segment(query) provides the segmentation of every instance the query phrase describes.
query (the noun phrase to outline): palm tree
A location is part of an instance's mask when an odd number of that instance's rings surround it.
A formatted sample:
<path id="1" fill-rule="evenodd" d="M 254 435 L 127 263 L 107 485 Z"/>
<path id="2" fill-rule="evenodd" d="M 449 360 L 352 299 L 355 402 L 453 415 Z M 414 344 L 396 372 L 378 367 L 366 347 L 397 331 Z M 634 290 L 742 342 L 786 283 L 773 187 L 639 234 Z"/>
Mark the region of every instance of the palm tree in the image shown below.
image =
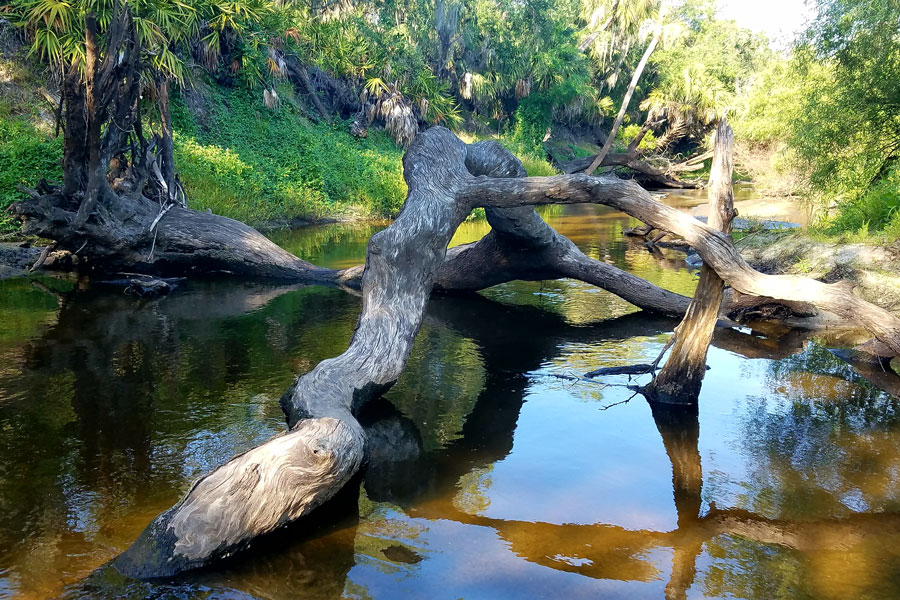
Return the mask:
<path id="1" fill-rule="evenodd" d="M 182 57 L 199 45 L 207 57 L 218 57 L 223 37 L 238 38 L 248 24 L 259 22 L 263 13 L 273 9 L 274 3 L 261 0 L 236 0 L 224 3 L 207 0 L 188 2 L 159 2 L 152 0 L 98 2 L 94 0 L 13 0 L 5 9 L 12 22 L 25 30 L 33 41 L 32 52 L 47 62 L 62 81 L 62 117 L 64 136 L 64 184 L 59 193 L 63 197 L 83 196 L 73 226 L 76 231 L 82 227 L 99 201 L 115 199 L 117 193 L 137 192 L 160 198 L 160 204 L 185 203 L 184 194 L 175 175 L 169 96 L 171 85 L 183 82 L 186 70 Z M 112 163 L 128 166 L 128 177 L 117 178 L 116 191 L 110 187 L 109 170 Z M 149 125 L 153 136 L 148 140 L 143 128 Z M 151 100 L 154 106 L 151 110 L 141 98 Z"/>
<path id="2" fill-rule="evenodd" d="M 666 8 L 664 4 L 659 3 L 655 21 L 649 21 L 642 24 L 642 29 L 649 27 L 652 31 L 652 37 L 643 54 L 634 72 L 628 88 L 621 104 L 619 112 L 613 124 L 609 134 L 600 151 L 585 172 L 589 176 L 601 164 L 611 149 L 618 130 L 621 125 L 638 82 L 651 55 L 663 36 L 668 38 L 677 35 L 678 26 L 674 24 L 666 27 L 662 24 L 665 18 Z M 635 4 L 646 5 L 648 3 L 641 2 Z"/>
<path id="3" fill-rule="evenodd" d="M 615 87 L 619 74 L 632 46 L 642 38 L 648 23 L 658 22 L 663 0 L 634 0 L 623 2 L 619 0 L 581 0 L 581 18 L 585 24 L 582 40 L 577 48 L 582 51 L 589 51 L 596 63 L 602 92 L 603 87 L 609 89 Z"/>
<path id="4" fill-rule="evenodd" d="M 703 64 L 695 63 L 687 66 L 680 72 L 665 76 L 641 104 L 640 109 L 648 111 L 645 124 L 664 121 L 668 125 L 665 133 L 659 138 L 657 148 L 661 152 L 687 135 L 706 128 L 720 119 L 733 99 L 732 95 L 719 80 L 708 73 Z"/>

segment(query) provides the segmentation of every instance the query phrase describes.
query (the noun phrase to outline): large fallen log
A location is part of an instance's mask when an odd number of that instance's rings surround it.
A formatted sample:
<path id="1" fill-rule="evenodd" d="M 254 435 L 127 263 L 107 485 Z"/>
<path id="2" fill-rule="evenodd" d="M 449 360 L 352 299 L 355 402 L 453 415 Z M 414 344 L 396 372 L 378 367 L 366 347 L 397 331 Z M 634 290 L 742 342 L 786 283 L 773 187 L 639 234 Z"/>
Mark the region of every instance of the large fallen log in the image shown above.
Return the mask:
<path id="1" fill-rule="evenodd" d="M 766 275 L 755 270 L 747 264 L 728 237 L 688 215 L 654 200 L 648 192 L 634 182 L 580 175 L 513 179 L 472 178 L 459 199 L 474 206 L 510 207 L 528 205 L 590 203 L 604 204 L 627 213 L 654 227 L 683 237 L 724 281 L 743 294 L 809 304 L 857 323 L 891 348 L 893 352 L 900 353 L 900 319 L 889 312 L 859 298 L 843 285 L 825 283 L 797 275 Z"/>
<path id="2" fill-rule="evenodd" d="M 202 566 L 245 548 L 253 539 L 304 516 L 338 492 L 362 465 L 366 436 L 354 416 L 364 404 L 390 387 L 403 371 L 423 316 L 425 305 L 445 263 L 476 264 L 468 252 L 483 257 L 490 244 L 517 244 L 521 254 L 533 255 L 529 247 L 551 254 L 555 248 L 567 246 L 526 206 L 530 204 L 596 202 L 619 208 L 658 228 L 672 231 L 690 240 L 713 270 L 741 291 L 810 302 L 858 319 L 895 352 L 900 350 L 900 321 L 839 288 L 795 277 L 766 276 L 750 269 L 725 236 L 688 216 L 656 202 L 637 184 L 612 178 L 569 176 L 524 179 L 519 161 L 494 143 L 466 145 L 444 128 L 434 128 L 416 137 L 404 159 L 404 171 L 410 194 L 395 223 L 371 238 L 361 284 L 363 305 L 349 349 L 340 356 L 323 361 L 296 382 L 281 399 L 291 430 L 233 459 L 198 481 L 178 505 L 159 516 L 115 563 L 122 572 L 135 577 L 158 577 Z M 459 225 L 476 206 L 488 207 L 495 238 L 458 252 L 447 261 L 447 245 Z"/>
<path id="3" fill-rule="evenodd" d="M 58 193 L 41 194 L 27 189 L 33 198 L 14 204 L 13 209 L 24 223 L 23 232 L 55 240 L 59 249 L 80 256 L 79 266 L 105 273 L 130 272 L 160 275 L 234 276 L 273 281 L 343 285 L 352 288 L 360 288 L 363 265 L 338 271 L 319 267 L 292 255 L 249 226 L 225 217 L 174 206 L 159 218 L 159 204 L 136 194 L 122 195 L 115 204 L 97 206 L 94 216 L 77 232 L 70 227 L 78 205 Z M 435 280 L 436 291 L 476 291 L 513 280 L 545 280 L 569 277 L 603 288 L 643 310 L 669 316 L 683 317 L 691 298 L 673 293 L 612 265 L 587 257 L 569 240 L 548 226 L 534 211 L 526 208 L 502 213 L 488 208 L 487 215 L 493 230 L 481 240 L 449 250 Z M 798 327 L 813 329 L 843 327 L 849 323 L 817 313 L 810 305 L 726 291 L 720 316 L 739 320 L 746 315 L 756 320 L 771 318 Z M 471 145 L 468 153 L 509 154 L 502 147 L 492 141 Z M 518 177 L 526 175 L 520 165 L 512 168 Z"/>
<path id="4" fill-rule="evenodd" d="M 649 164 L 635 152 L 629 153 L 610 153 L 605 156 L 600 166 L 619 167 L 626 167 L 636 172 L 650 183 L 668 188 L 681 189 L 689 189 L 699 187 L 698 183 L 680 180 Z M 590 167 L 596 155 L 580 158 L 557 165 L 565 174 L 572 174 L 579 173 Z"/>

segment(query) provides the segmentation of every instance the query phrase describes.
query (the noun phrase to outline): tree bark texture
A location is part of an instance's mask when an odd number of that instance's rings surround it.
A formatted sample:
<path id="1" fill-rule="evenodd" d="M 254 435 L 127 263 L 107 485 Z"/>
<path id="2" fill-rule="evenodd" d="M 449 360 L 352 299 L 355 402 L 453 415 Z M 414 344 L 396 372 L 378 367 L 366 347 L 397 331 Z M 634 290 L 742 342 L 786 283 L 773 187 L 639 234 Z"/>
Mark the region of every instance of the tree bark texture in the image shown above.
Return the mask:
<path id="1" fill-rule="evenodd" d="M 748 265 L 728 237 L 689 215 L 655 201 L 645 190 L 633 182 L 579 175 L 549 176 L 522 179 L 499 179 L 473 178 L 460 199 L 487 206 L 506 207 L 529 205 L 580 203 L 592 202 L 606 205 L 627 213 L 655 228 L 673 233 L 686 240 L 718 275 L 740 293 L 792 302 L 806 303 L 835 314 L 866 329 L 896 352 L 900 352 L 900 320 L 888 311 L 875 306 L 854 295 L 847 287 L 839 284 L 827 284 L 797 275 L 768 275 L 760 273 Z"/>
<path id="2" fill-rule="evenodd" d="M 655 401 L 674 403 L 696 403 L 706 370 L 707 351 L 715 328 L 724 294 L 725 283 L 709 265 L 705 264 L 701 268 L 699 282 L 692 301 L 683 320 L 676 329 L 675 340 L 670 356 L 662 369 L 643 390 L 646 396 Z M 715 138 L 713 162 L 708 187 L 708 196 L 710 207 L 708 226 L 729 236 L 732 221 L 736 214 L 733 204 L 732 182 L 734 134 L 723 118 L 718 127 Z"/>

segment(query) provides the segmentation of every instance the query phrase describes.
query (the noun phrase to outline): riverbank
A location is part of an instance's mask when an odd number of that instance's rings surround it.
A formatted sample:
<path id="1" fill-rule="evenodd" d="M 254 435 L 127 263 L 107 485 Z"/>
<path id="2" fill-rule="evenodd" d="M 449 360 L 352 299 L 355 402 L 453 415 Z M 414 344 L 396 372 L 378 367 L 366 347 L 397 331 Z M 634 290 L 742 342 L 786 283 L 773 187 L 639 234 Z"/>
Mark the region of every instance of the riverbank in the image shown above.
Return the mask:
<path id="1" fill-rule="evenodd" d="M 854 244 L 817 239 L 804 230 L 770 230 L 758 229 L 746 234 L 736 244 L 745 260 L 755 268 L 768 274 L 798 274 L 831 283 L 844 280 L 864 299 L 900 315 L 900 242 L 889 245 Z M 384 225 L 385 221 L 352 221 L 343 226 L 334 218 L 317 223 L 318 227 L 270 228 L 267 235 L 287 250 L 307 260 L 333 268 L 344 268 L 360 263 L 369 236 Z M 40 240 L 27 240 L 23 242 L 0 242 L 0 279 L 25 275 L 41 254 Z M 606 219 L 598 221 L 587 228 L 579 226 L 570 231 L 565 229 L 568 219 L 562 216 L 558 226 L 577 243 L 586 243 L 609 229 Z M 668 279 L 671 269 L 684 263 L 678 252 L 665 263 L 672 265 L 660 273 L 654 283 L 681 293 L 690 294 L 692 289 L 683 289 Z M 73 265 L 64 252 L 51 252 L 45 266 L 50 269 L 66 270 Z M 456 242 L 464 243 L 481 237 L 487 225 L 473 222 Z M 632 266 L 654 260 L 638 245 L 627 250 Z M 337 255 L 320 256 L 321 245 L 337 241 L 344 247 Z M 304 221 L 302 225 L 315 225 Z"/>
<path id="2" fill-rule="evenodd" d="M 855 292 L 866 300 L 893 312 L 900 313 L 900 242 L 884 245 L 845 242 L 817 239 L 804 231 L 759 231 L 748 235 L 736 243 L 743 257 L 756 269 L 770 274 L 799 274 L 829 283 L 844 281 L 853 286 Z"/>
<path id="3" fill-rule="evenodd" d="M 237 86 L 229 87 L 199 76 L 192 86 L 174 94 L 171 103 L 175 162 L 191 208 L 236 219 L 262 230 L 338 221 L 391 218 L 399 212 L 407 193 L 402 164 L 404 151 L 385 131 L 371 126 L 364 138 L 350 135 L 350 122 L 334 115 L 329 122 L 311 120 L 291 85 L 284 81 L 275 87 L 279 100 L 270 110 L 258 91 Z M 16 186 L 36 187 L 41 178 L 51 182 L 61 181 L 62 137 L 56 135 L 54 116 L 59 96 L 38 65 L 27 58 L 27 48 L 0 51 L 0 152 L 0 234 L 17 231 L 18 225 L 6 212 L 6 207 L 25 196 Z M 545 159 L 519 153 L 530 175 L 544 175 L 557 173 Z"/>

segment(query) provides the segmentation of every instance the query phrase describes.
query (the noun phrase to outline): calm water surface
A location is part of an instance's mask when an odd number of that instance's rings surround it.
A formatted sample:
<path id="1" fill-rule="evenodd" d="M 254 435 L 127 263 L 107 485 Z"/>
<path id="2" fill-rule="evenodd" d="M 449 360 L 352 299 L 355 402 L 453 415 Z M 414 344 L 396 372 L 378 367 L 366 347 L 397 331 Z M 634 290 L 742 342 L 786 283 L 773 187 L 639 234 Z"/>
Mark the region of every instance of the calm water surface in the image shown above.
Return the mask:
<path id="1" fill-rule="evenodd" d="M 337 289 L 192 282 L 161 301 L 135 300 L 95 282 L 39 277 L 0 281 L 0 598 L 378 598 L 887 598 L 900 596 L 900 406 L 820 345 L 795 333 L 722 332 L 712 347 L 698 414 L 665 414 L 621 387 L 569 382 L 554 375 L 654 358 L 677 322 L 634 314 L 635 308 L 605 292 L 572 281 L 506 284 L 469 298 L 434 297 L 408 367 L 396 387 L 361 415 L 372 444 L 370 468 L 315 523 L 315 531 L 289 529 L 229 564 L 170 583 L 131 583 L 99 567 L 125 549 L 151 519 L 178 499 L 195 477 L 284 428 L 276 400 L 294 377 L 346 348 L 360 305 L 358 297 Z M 620 235 L 629 218 L 598 207 L 567 207 L 546 213 L 547 220 L 595 258 L 613 263 L 671 289 L 690 294 L 696 283 L 679 252 L 651 253 Z M 273 235 L 280 244 L 313 262 L 337 268 L 359 263 L 373 226 L 335 225 Z M 486 225 L 466 223 L 454 243 L 480 238 Z M 697 196 L 670 200 L 689 207 Z"/>

